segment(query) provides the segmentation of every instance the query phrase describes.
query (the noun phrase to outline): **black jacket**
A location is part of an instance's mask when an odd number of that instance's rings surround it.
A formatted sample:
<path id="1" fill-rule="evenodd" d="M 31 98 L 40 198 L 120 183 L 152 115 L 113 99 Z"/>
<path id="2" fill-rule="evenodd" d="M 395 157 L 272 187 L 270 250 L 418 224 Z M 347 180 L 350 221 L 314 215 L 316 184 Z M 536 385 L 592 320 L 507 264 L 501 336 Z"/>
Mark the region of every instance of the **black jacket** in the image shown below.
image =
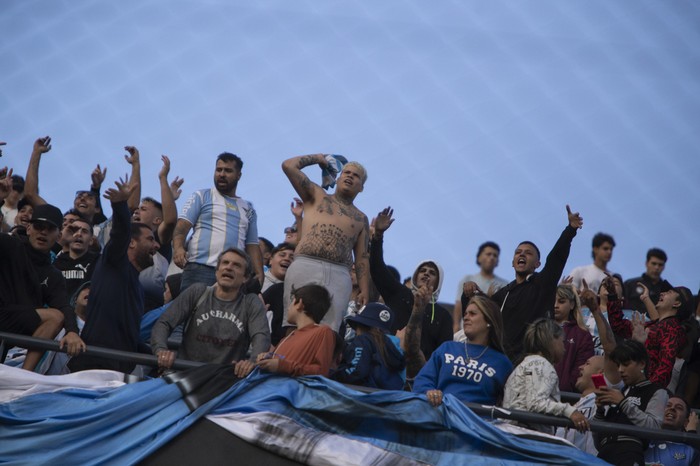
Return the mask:
<path id="1" fill-rule="evenodd" d="M 501 307 L 504 327 L 504 345 L 506 353 L 511 361 L 515 361 L 520 355 L 522 351 L 522 343 L 527 325 L 539 318 L 551 316 L 554 305 L 556 289 L 569 255 L 571 242 L 578 230 L 568 225 L 562 233 L 547 257 L 541 272 L 532 274 L 523 282 L 519 284 L 513 281 L 496 292 L 491 298 Z"/>
<path id="2" fill-rule="evenodd" d="M 0 312 L 34 312 L 44 306 L 57 309 L 63 313 L 65 331 L 79 333 L 73 309 L 70 305 L 65 282 L 61 272 L 52 265 L 50 254 L 45 254 L 34 249 L 27 239 L 19 239 L 10 235 L 0 234 L 0 301 Z"/>

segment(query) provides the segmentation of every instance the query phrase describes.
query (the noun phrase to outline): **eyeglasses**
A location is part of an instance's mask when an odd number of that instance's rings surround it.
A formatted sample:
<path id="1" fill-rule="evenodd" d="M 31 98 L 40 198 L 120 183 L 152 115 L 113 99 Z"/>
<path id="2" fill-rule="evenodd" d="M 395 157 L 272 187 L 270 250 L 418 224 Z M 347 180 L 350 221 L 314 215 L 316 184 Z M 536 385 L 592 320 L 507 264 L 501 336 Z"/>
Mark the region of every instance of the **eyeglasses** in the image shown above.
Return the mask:
<path id="1" fill-rule="evenodd" d="M 288 227 L 284 229 L 284 233 L 286 234 L 290 234 L 297 233 L 297 231 L 298 231 L 296 227 Z"/>
<path id="2" fill-rule="evenodd" d="M 80 190 L 75 192 L 75 198 L 77 198 L 83 195 L 91 196 L 92 197 L 96 197 L 95 193 L 94 193 L 91 191 L 84 190 Z"/>

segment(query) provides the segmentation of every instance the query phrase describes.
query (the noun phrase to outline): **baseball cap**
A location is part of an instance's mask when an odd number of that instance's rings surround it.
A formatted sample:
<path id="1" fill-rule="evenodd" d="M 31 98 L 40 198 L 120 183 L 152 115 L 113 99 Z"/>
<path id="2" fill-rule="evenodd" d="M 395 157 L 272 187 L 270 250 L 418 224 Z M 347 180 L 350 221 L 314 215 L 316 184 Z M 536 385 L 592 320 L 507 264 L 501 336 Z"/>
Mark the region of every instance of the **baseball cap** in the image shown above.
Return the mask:
<path id="1" fill-rule="evenodd" d="M 35 207 L 30 221 L 31 223 L 38 222 L 45 222 L 53 225 L 58 228 L 60 228 L 62 224 L 63 220 L 63 216 L 60 210 L 56 207 L 52 205 L 48 204 L 44 204 Z"/>
<path id="2" fill-rule="evenodd" d="M 360 309 L 356 315 L 351 315 L 346 318 L 346 322 L 352 322 L 357 323 L 371 327 L 376 327 L 388 334 L 391 330 L 391 325 L 393 321 L 393 313 L 390 308 L 383 304 L 375 302 L 372 302 Z"/>

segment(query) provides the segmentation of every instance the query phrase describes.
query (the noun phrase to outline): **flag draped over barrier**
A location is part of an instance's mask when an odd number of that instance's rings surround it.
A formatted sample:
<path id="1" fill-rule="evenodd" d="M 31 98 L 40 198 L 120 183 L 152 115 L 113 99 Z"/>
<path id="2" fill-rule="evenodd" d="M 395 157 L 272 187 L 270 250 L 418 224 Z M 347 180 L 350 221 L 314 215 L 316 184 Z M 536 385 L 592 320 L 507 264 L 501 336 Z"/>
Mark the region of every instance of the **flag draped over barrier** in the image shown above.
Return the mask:
<path id="1" fill-rule="evenodd" d="M 0 464 L 131 464 L 139 462 L 169 442 L 203 416 L 239 437 L 277 454 L 306 464 L 506 464 L 539 463 L 582 465 L 603 464 L 598 459 L 573 448 L 520 438 L 504 432 L 478 417 L 453 397 L 447 396 L 443 406 L 435 409 L 420 395 L 396 391 L 383 391 L 365 394 L 320 377 L 288 378 L 255 372 L 236 384 L 229 366 L 208 366 L 184 371 L 173 376 L 114 387 L 104 381 L 104 370 L 48 378 L 3 365 L 0 369 Z M 88 381 L 92 372 L 98 377 L 93 387 Z"/>

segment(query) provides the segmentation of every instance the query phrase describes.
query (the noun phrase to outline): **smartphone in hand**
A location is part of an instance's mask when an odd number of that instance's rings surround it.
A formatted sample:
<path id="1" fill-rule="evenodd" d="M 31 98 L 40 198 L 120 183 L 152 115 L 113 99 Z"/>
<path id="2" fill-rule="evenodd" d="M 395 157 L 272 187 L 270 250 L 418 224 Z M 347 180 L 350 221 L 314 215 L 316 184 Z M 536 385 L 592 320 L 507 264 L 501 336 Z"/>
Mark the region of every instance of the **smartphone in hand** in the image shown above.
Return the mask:
<path id="1" fill-rule="evenodd" d="M 596 389 L 607 386 L 604 375 L 599 373 L 597 374 L 593 374 L 592 373 L 591 378 Z"/>

